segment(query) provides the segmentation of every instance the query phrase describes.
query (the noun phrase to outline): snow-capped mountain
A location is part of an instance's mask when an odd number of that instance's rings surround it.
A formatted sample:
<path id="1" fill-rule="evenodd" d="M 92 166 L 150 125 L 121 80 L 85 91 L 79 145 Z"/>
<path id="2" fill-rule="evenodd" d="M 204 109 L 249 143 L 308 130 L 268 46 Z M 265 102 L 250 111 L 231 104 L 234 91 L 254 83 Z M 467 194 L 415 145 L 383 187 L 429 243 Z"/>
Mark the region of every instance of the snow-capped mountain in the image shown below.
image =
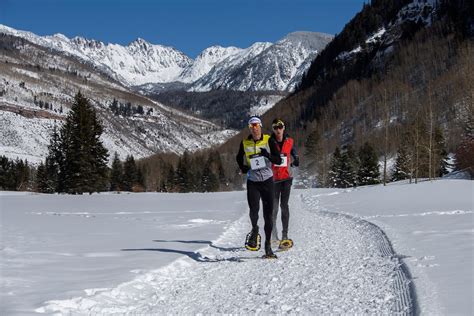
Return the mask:
<path id="1" fill-rule="evenodd" d="M 239 54 L 228 57 L 215 66 L 211 71 L 193 84 L 192 91 L 205 91 L 217 89 L 225 89 L 245 91 L 259 91 L 263 90 L 278 91 L 291 91 L 307 69 L 314 58 L 326 45 L 332 39 L 331 35 L 313 32 L 294 32 L 274 44 L 268 43 L 260 43 L 255 47 L 253 46 Z"/>
<path id="2" fill-rule="evenodd" d="M 0 33 L 7 34 L 26 39 L 35 44 L 79 59 L 83 62 L 92 65 L 99 70 L 127 86 L 138 86 L 151 83 L 159 85 L 177 82 L 191 84 L 190 91 L 207 91 L 215 89 L 228 89 L 246 91 L 272 90 L 277 91 L 291 91 L 318 52 L 332 39 L 331 35 L 313 32 L 298 32 L 292 33 L 274 44 L 268 42 L 256 43 L 247 48 L 213 46 L 206 49 L 194 60 L 174 48 L 165 46 L 152 44 L 140 38 L 125 46 L 77 37 L 70 39 L 60 33 L 50 36 L 39 36 L 29 32 L 16 30 L 0 24 Z"/>
<path id="3" fill-rule="evenodd" d="M 217 64 L 230 56 L 235 55 L 242 51 L 242 49 L 235 47 L 229 47 L 225 48 L 221 46 L 212 46 L 207 48 L 201 52 L 191 65 L 190 65 L 182 72 L 177 80 L 178 81 L 186 83 L 191 83 L 199 79 L 206 74 Z"/>
<path id="4" fill-rule="evenodd" d="M 61 34 L 57 34 L 50 36 L 39 36 L 29 32 L 16 30 L 0 24 L 0 33 L 7 34 L 23 38 L 33 43 L 46 48 L 78 58 L 82 61 L 90 64 L 110 75 L 122 83 L 128 86 L 138 85 L 150 82 L 172 82 L 178 77 L 185 68 L 192 64 L 192 60 L 183 53 L 171 47 L 151 44 L 140 38 L 132 42 L 127 46 L 123 46 L 116 44 L 105 44 L 101 41 L 91 40 L 80 37 L 75 37 L 70 39 Z"/>
<path id="5" fill-rule="evenodd" d="M 140 38 L 125 46 L 77 37 L 71 39 L 61 34 L 42 36 L 0 25 L 0 46 L 3 50 L 0 61 L 0 118 L 2 122 L 0 148 L 2 153 L 10 157 L 21 157 L 37 162 L 45 157 L 52 127 L 63 122 L 75 93 L 79 90 L 91 100 L 104 124 L 105 130 L 103 140 L 110 152 L 117 151 L 123 159 L 129 153 L 138 158 L 161 152 L 172 152 L 181 153 L 185 150 L 196 150 L 224 141 L 235 133 L 207 121 L 187 115 L 136 93 L 159 88 L 165 90 L 171 87 L 176 90 L 207 91 L 215 89 L 250 91 L 268 90 L 274 91 L 279 100 L 282 91 L 289 91 L 304 72 L 313 58 L 327 43 L 332 37 L 324 34 L 305 32 L 293 33 L 274 44 L 267 42 L 258 42 L 247 48 L 213 46 L 206 49 L 194 60 L 174 48 L 152 44 Z M 114 99 L 124 106 L 143 108 L 145 113 L 124 116 L 111 113 L 110 107 Z M 260 113 L 259 108 L 252 108 L 253 112 Z M 265 102 L 267 108 L 274 103 Z M 141 86 L 134 90 L 130 88 Z"/>

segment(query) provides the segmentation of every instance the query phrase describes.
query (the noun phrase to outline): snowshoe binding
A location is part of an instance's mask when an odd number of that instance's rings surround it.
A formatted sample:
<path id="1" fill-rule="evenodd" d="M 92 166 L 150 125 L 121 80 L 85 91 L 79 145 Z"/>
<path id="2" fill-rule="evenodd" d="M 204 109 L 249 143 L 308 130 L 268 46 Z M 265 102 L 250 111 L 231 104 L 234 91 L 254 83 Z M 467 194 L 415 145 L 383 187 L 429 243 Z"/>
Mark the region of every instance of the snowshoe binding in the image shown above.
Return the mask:
<path id="1" fill-rule="evenodd" d="M 266 243 L 265 241 L 265 254 L 261 257 L 264 259 L 276 259 L 277 257 L 273 252 L 271 247 L 271 243 L 267 241 Z"/>
<path id="2" fill-rule="evenodd" d="M 245 247 L 247 250 L 254 251 L 258 251 L 261 247 L 261 237 L 259 233 L 258 232 L 258 225 L 255 229 L 254 227 L 251 232 L 246 236 Z"/>
<path id="3" fill-rule="evenodd" d="M 282 239 L 280 242 L 279 246 L 279 250 L 287 250 L 293 247 L 293 241 L 290 239 Z"/>

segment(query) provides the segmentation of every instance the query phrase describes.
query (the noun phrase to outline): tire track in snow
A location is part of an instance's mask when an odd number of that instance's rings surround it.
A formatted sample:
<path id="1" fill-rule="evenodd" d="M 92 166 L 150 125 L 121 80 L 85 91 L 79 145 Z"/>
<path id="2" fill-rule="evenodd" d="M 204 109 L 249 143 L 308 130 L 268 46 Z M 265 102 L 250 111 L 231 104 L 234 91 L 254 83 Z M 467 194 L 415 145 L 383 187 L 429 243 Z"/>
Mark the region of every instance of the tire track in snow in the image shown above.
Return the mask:
<path id="1" fill-rule="evenodd" d="M 59 301 L 49 301 L 35 311 L 43 313 L 80 314 L 151 314 L 241 313 L 356 314 L 396 314 L 409 315 L 415 313 L 413 298 L 406 294 L 407 283 L 399 276 L 400 262 L 394 255 L 388 240 L 381 237 L 370 223 L 339 214 L 318 211 L 317 200 L 307 197 L 302 199 L 294 194 L 291 200 L 290 236 L 295 242 L 295 247 L 286 252 L 279 252 L 277 260 L 261 260 L 262 251 L 249 252 L 240 247 L 250 227 L 247 212 L 210 246 L 201 249 L 193 254 L 182 258 L 165 267 L 139 276 L 135 279 L 110 289 L 87 289 L 85 296 Z"/>

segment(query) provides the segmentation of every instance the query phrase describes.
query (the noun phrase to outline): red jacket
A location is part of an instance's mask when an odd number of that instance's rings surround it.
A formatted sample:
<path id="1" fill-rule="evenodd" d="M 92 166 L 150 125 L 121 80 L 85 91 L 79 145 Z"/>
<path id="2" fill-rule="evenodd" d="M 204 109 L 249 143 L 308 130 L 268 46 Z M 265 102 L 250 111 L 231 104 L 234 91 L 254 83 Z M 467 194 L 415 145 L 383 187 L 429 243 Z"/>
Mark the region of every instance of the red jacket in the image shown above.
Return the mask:
<path id="1" fill-rule="evenodd" d="M 292 162 L 292 157 L 291 159 L 292 154 L 297 157 L 296 152 L 293 147 L 294 142 L 292 138 L 288 137 L 285 135 L 283 139 L 283 144 L 280 149 L 280 145 L 277 141 L 277 146 L 279 150 L 283 161 L 283 156 L 285 156 L 286 164 L 278 165 L 272 164 L 273 178 L 275 182 L 287 180 L 292 178 L 292 175 L 290 167 L 290 163 Z M 271 136 L 274 137 L 274 135 Z"/>

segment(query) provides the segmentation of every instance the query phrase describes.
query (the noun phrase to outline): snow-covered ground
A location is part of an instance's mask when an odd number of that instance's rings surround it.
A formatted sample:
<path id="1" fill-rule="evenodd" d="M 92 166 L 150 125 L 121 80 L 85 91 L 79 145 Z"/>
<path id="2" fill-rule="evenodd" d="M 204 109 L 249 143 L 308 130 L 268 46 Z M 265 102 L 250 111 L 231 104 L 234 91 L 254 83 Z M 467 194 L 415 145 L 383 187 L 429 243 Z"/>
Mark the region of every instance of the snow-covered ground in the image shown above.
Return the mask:
<path id="1" fill-rule="evenodd" d="M 278 260 L 261 260 L 262 251 L 249 253 L 242 246 L 245 235 L 250 229 L 245 192 L 205 194 L 101 194 L 74 196 L 1 192 L 0 297 L 0 315 L 57 314 L 203 314 L 228 313 L 366 314 L 421 313 L 429 315 L 473 315 L 474 218 L 473 203 L 474 182 L 466 180 L 438 180 L 414 184 L 398 183 L 343 190 L 337 189 L 293 190 L 290 202 L 290 235 L 296 246 L 286 252 L 278 252 Z"/>

